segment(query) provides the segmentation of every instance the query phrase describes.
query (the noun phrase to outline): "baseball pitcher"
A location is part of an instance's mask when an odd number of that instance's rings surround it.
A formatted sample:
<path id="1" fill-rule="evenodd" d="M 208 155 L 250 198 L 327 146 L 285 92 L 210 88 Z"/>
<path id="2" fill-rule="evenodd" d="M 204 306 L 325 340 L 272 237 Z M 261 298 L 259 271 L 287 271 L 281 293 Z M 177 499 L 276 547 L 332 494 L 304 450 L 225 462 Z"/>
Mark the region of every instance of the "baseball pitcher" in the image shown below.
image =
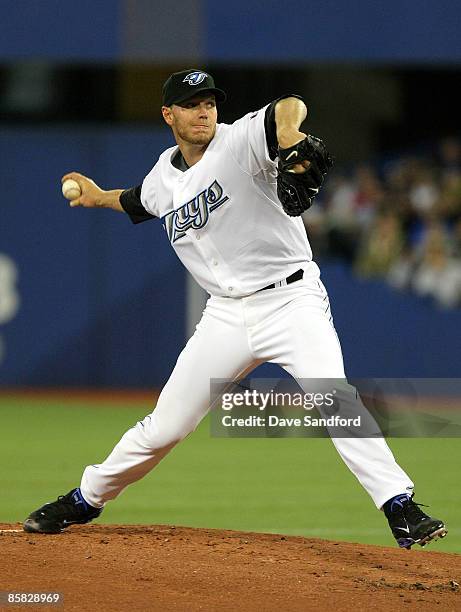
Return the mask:
<path id="1" fill-rule="evenodd" d="M 250 112 L 230 125 L 217 123 L 217 104 L 225 101 L 226 93 L 215 86 L 214 78 L 203 70 L 190 69 L 172 74 L 163 86 L 162 118 L 171 129 L 177 145 L 164 151 L 141 185 L 126 189 L 104 190 L 87 177 L 73 171 L 62 178 L 77 181 L 82 195 L 71 201 L 72 207 L 107 208 L 126 213 L 134 223 L 160 218 L 172 247 L 187 269 L 210 296 L 196 330 L 183 349 L 153 412 L 127 431 L 103 463 L 86 467 L 79 487 L 34 511 L 23 523 L 27 532 L 58 533 L 72 524 L 87 523 L 100 515 L 106 503 L 118 496 L 123 489 L 152 470 L 171 449 L 194 430 L 210 409 L 210 379 L 239 380 L 265 361 L 281 365 L 308 393 L 310 379 L 345 379 L 342 352 L 333 323 L 328 296 L 313 257 L 300 214 L 310 207 L 333 161 L 322 141 L 299 130 L 308 113 L 302 97 L 288 94 L 254 112 Z M 377 508 L 383 510 L 398 544 L 406 549 L 447 535 L 443 521 L 426 515 L 413 500 L 413 482 L 396 462 L 383 437 L 332 437 L 340 456 L 372 498 Z"/>

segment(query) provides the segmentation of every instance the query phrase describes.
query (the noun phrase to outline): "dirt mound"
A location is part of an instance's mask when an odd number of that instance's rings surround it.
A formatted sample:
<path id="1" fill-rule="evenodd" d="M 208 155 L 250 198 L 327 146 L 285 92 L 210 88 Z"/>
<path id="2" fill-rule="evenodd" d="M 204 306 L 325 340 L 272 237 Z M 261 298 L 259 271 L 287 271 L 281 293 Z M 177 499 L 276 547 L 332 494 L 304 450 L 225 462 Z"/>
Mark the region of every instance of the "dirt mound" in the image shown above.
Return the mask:
<path id="1" fill-rule="evenodd" d="M 27 593 L 60 592 L 64 597 L 64 610 L 93 611 L 238 611 L 281 611 L 334 610 L 338 612 L 353 610 L 388 610 L 400 605 L 405 609 L 453 611 L 461 609 L 461 555 L 424 550 L 408 551 L 390 548 L 278 535 L 167 526 L 94 525 L 75 527 L 60 535 L 25 534 L 19 525 L 0 525 L 0 591 Z M 25 606 L 0 605 L 1 609 L 24 610 Z M 53 606 L 26 606 L 42 610 L 63 609 Z"/>

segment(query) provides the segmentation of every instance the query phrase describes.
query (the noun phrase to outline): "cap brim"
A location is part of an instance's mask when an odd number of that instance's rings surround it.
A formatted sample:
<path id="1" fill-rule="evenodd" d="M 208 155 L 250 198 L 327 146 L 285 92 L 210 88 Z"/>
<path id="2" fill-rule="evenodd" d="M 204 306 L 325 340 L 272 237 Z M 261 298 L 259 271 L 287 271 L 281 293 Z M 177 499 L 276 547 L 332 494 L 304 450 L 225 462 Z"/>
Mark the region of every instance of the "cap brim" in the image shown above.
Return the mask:
<path id="1" fill-rule="evenodd" d="M 209 92 L 215 95 L 216 101 L 220 102 L 224 102 L 227 98 L 226 94 L 223 90 L 216 88 L 212 88 L 206 87 L 204 88 L 194 89 L 193 94 L 189 93 L 181 97 L 176 99 L 169 104 L 165 105 L 169 106 L 172 104 L 177 104 L 185 101 L 196 96 L 197 95 L 204 92 Z"/>

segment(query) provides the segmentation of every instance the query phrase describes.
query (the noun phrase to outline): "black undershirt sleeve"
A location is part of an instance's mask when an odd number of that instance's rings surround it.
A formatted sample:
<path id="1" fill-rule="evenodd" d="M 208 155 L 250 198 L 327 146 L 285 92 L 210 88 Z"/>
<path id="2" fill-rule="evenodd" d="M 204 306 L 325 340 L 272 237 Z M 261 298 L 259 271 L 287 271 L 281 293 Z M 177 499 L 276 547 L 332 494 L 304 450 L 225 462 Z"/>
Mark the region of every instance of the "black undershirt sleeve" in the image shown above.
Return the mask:
<path id="1" fill-rule="evenodd" d="M 139 185 L 123 191 L 119 199 L 122 207 L 134 224 L 141 223 L 156 218 L 155 216 L 147 212 L 141 202 L 141 189 L 142 185 Z"/>
<path id="2" fill-rule="evenodd" d="M 295 94 L 288 94 L 281 96 L 272 102 L 267 108 L 265 114 L 265 126 L 266 140 L 270 157 L 273 161 L 278 155 L 278 143 L 276 134 L 275 111 L 275 106 L 280 100 L 291 97 L 297 98 L 303 100 L 302 96 Z"/>

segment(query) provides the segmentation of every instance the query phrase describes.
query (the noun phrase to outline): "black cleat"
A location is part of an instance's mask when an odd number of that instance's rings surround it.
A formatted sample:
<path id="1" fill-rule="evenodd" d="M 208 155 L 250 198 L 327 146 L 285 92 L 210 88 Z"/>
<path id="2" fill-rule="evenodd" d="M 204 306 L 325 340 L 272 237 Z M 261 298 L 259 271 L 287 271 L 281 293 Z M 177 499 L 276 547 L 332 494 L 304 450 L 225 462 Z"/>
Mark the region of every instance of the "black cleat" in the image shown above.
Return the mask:
<path id="1" fill-rule="evenodd" d="M 95 508 L 86 503 L 78 487 L 70 491 L 68 494 L 58 497 L 56 501 L 48 503 L 31 513 L 28 518 L 24 521 L 23 526 L 24 531 L 31 533 L 46 533 L 50 534 L 61 533 L 64 529 L 73 524 L 85 524 L 98 517 L 102 513 L 102 508 Z"/>
<path id="2" fill-rule="evenodd" d="M 447 530 L 444 524 L 441 520 L 426 515 L 420 508 L 420 504 L 413 502 L 412 497 L 406 494 L 395 496 L 384 504 L 383 509 L 387 518 L 393 534 L 399 546 L 402 548 L 410 549 L 414 544 L 418 544 L 422 547 L 434 540 L 447 536 Z"/>

